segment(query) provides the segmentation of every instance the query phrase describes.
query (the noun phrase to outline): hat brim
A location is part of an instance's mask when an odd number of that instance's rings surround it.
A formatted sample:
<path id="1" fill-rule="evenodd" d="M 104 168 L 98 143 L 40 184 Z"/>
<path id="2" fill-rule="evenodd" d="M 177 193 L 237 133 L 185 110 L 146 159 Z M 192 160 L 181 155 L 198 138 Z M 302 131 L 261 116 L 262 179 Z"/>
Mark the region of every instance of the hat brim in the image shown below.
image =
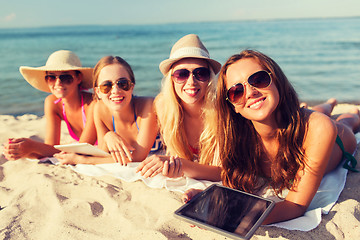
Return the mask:
<path id="1" fill-rule="evenodd" d="M 83 76 L 82 75 L 82 79 L 81 86 L 86 89 L 91 89 L 93 84 L 92 78 L 93 70 L 92 68 L 84 67 L 65 68 L 67 69 L 60 68 L 56 69 L 57 68 L 49 68 L 45 66 L 41 67 L 34 68 L 34 67 L 21 66 L 19 69 L 20 72 L 24 78 L 30 85 L 39 90 L 50 93 L 51 91 L 48 86 L 47 82 L 45 81 L 45 77 L 46 71 L 73 71 L 77 70 L 81 72 Z"/>
<path id="2" fill-rule="evenodd" d="M 196 58 L 203 59 L 209 62 L 215 74 L 215 75 L 219 72 L 221 68 L 221 64 L 215 60 L 206 57 L 196 56 L 182 56 L 178 58 L 168 59 L 165 60 L 160 63 L 159 68 L 163 75 L 165 76 L 169 71 L 172 65 L 178 61 L 185 58 Z"/>

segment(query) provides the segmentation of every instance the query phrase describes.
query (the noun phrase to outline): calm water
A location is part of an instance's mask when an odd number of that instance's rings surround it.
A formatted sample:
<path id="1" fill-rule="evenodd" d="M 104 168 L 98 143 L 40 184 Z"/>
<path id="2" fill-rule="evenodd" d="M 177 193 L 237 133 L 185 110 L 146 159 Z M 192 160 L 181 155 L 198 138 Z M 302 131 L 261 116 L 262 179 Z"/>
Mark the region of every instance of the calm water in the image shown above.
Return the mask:
<path id="1" fill-rule="evenodd" d="M 134 94 L 155 96 L 159 90 L 162 76 L 158 68 L 159 63 L 168 57 L 172 45 L 181 37 L 190 33 L 198 34 L 209 50 L 212 57 L 223 64 L 229 56 L 246 48 L 259 50 L 271 56 L 282 68 L 295 87 L 301 99 L 305 101 L 321 101 L 334 96 L 341 102 L 360 102 L 360 18 L 348 18 L 346 19 L 319 19 L 225 22 L 131 26 L 94 26 L 60 27 L 25 29 L 0 29 L 0 114 L 10 114 L 17 115 L 28 113 L 43 114 L 43 101 L 47 94 L 34 89 L 24 80 L 19 72 L 19 66 L 43 66 L 51 53 L 60 49 L 66 49 L 74 51 L 80 58 L 84 66 L 89 66 L 93 67 L 100 58 L 106 55 L 118 55 L 124 58 L 132 65 L 137 82 Z"/>

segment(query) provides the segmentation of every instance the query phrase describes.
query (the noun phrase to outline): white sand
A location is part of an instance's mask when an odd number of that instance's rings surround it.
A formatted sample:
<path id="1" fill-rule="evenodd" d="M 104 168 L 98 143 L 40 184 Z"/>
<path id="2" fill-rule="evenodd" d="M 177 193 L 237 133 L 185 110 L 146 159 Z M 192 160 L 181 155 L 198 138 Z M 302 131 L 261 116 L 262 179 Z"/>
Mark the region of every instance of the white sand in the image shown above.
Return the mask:
<path id="1" fill-rule="evenodd" d="M 182 205 L 179 194 L 171 192 L 164 189 L 155 189 L 147 187 L 142 181 L 128 183 L 109 176 L 99 177 L 89 177 L 75 172 L 68 167 L 43 164 L 26 160 L 6 161 L 2 155 L 0 162 L 0 235 L 1 239 L 123 239 L 227 239 L 218 234 L 194 227 L 173 217 L 173 212 Z M 360 173 L 353 173 L 349 172 L 345 188 L 338 201 L 328 215 L 324 215 L 321 224 L 315 229 L 309 232 L 291 231 L 273 227 L 260 227 L 252 239 L 293 239 L 297 240 L 314 239 L 360 239 Z M 8 137 L 28 137 L 33 136 L 40 139 L 44 138 L 44 119 L 31 115 L 26 115 L 16 118 L 9 116 L 0 116 L 0 143 L 5 142 Z M 333 113 L 345 112 L 351 105 L 338 105 Z M 70 140 L 64 129 L 63 134 L 64 143 Z"/>

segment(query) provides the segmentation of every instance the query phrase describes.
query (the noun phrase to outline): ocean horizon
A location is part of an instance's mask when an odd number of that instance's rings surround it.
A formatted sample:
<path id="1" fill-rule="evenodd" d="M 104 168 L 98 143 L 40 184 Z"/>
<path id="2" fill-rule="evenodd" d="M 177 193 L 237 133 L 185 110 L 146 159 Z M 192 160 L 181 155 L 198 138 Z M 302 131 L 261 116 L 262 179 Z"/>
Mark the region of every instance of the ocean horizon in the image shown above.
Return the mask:
<path id="1" fill-rule="evenodd" d="M 172 46 L 178 39 L 187 34 L 193 33 L 198 34 L 213 58 L 223 64 L 232 55 L 244 49 L 253 49 L 258 50 L 272 57 L 280 66 L 296 90 L 301 101 L 312 103 L 324 101 L 332 97 L 337 98 L 339 102 L 359 103 L 360 76 L 360 17 L 347 18 L 270 20 L 257 21 L 253 20 L 224 22 L 181 23 L 141 25 L 93 25 L 26 28 L 6 28 L 0 29 L 0 52 L 2 57 L 0 61 L 0 114 L 19 115 L 29 113 L 43 116 L 43 102 L 48 93 L 41 92 L 35 89 L 24 80 L 19 71 L 19 66 L 27 66 L 36 67 L 43 66 L 51 53 L 61 49 L 66 49 L 75 52 L 81 59 L 83 66 L 93 67 L 101 57 L 108 55 L 117 55 L 127 60 L 132 67 L 136 78 L 135 94 L 143 96 L 156 96 L 160 89 L 162 76 L 158 67 L 159 63 L 168 57 Z"/>

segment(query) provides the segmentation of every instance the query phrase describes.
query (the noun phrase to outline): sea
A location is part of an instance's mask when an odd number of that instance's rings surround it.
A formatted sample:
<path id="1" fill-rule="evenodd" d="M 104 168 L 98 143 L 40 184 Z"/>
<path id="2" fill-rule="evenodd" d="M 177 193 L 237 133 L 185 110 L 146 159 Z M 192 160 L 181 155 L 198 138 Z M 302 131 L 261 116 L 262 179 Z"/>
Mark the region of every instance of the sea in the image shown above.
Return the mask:
<path id="1" fill-rule="evenodd" d="M 40 67 L 44 65 L 48 57 L 52 52 L 62 49 L 70 50 L 76 53 L 81 59 L 83 66 L 93 67 L 101 57 L 109 55 L 120 56 L 126 60 L 133 68 L 136 80 L 135 94 L 142 96 L 156 96 L 160 89 L 162 77 L 158 67 L 160 62 L 168 57 L 173 44 L 184 35 L 194 33 L 198 35 L 208 49 L 212 58 L 223 64 L 232 55 L 246 49 L 258 50 L 272 57 L 280 66 L 295 88 L 301 101 L 316 103 L 335 96 L 339 102 L 360 103 L 360 17 L 347 18 L 306 19 L 247 21 L 217 22 L 186 23 L 147 25 L 117 25 L 65 26 L 32 28 L 0 29 L 0 114 L 17 116 L 27 114 L 43 115 L 43 101 L 48 94 L 35 89 L 24 80 L 19 71 L 20 66 Z"/>

